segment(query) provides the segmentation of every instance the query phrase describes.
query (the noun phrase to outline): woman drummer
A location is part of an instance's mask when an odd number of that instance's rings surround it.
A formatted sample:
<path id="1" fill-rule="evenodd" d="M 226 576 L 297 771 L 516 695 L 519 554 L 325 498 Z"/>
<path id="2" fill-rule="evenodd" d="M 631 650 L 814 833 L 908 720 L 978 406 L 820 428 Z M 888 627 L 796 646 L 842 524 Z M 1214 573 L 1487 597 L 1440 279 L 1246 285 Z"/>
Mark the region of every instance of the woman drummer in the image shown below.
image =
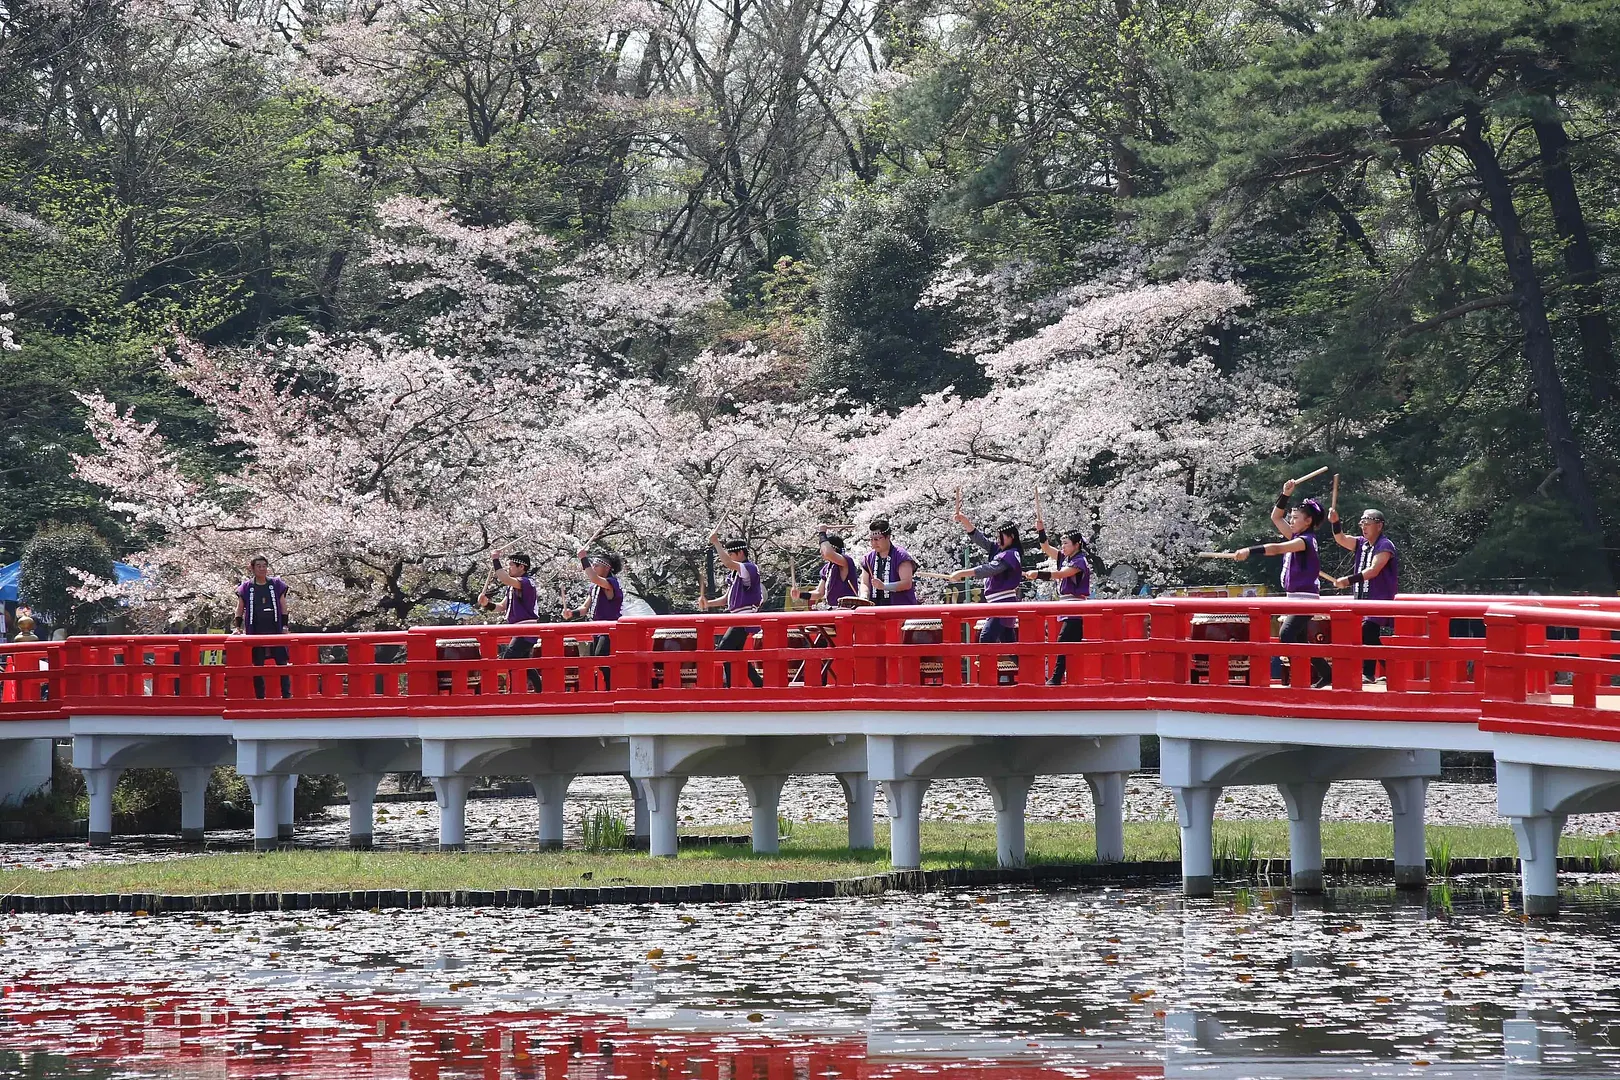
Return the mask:
<path id="1" fill-rule="evenodd" d="M 962 512 L 959 493 L 954 519 L 964 530 L 969 538 L 991 557 L 980 565 L 955 571 L 948 579 L 956 583 L 975 577 L 984 581 L 984 602 L 989 603 L 1016 603 L 1022 575 L 1020 538 L 1017 525 L 1009 520 L 997 526 L 995 542 L 978 531 L 973 521 Z M 1017 620 L 993 617 L 986 620 L 978 640 L 982 643 L 1016 642 L 1018 638 Z"/>
<path id="2" fill-rule="evenodd" d="M 1058 600 L 1063 601 L 1080 601 L 1089 599 L 1091 588 L 1091 575 L 1088 561 L 1085 555 L 1083 534 L 1076 530 L 1063 533 L 1057 548 L 1049 542 L 1042 518 L 1038 514 L 1035 522 L 1038 543 L 1042 552 L 1056 561 L 1057 570 L 1031 570 L 1024 573 L 1025 580 L 1058 581 Z M 1079 615 L 1061 617 L 1059 643 L 1075 643 L 1083 640 L 1083 619 Z M 1067 656 L 1059 654 L 1047 683 L 1053 687 L 1064 682 Z"/>
<path id="3" fill-rule="evenodd" d="M 827 525 L 818 525 L 817 537 L 821 561 L 818 586 L 809 592 L 807 599 L 813 604 L 824 603 L 828 609 L 836 609 L 845 597 L 856 596 L 858 592 L 858 569 L 855 559 L 846 553 L 844 540 L 840 535 L 829 533 Z"/>

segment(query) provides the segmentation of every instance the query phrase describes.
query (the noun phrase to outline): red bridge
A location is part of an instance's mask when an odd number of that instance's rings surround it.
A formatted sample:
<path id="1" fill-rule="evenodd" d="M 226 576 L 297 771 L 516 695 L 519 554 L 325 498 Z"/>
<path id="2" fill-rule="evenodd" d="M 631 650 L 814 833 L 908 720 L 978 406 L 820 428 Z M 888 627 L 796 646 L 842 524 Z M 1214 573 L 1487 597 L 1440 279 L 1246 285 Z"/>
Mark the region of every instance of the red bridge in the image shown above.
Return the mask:
<path id="1" fill-rule="evenodd" d="M 233 763 L 254 792 L 256 844 L 271 848 L 291 833 L 291 786 L 300 772 L 342 774 L 349 791 L 354 845 L 369 846 L 375 788 L 383 772 L 420 769 L 437 790 L 444 848 L 463 845 L 465 793 L 477 775 L 530 776 L 537 792 L 540 846 L 561 845 L 563 795 L 575 774 L 626 774 L 637 799 L 637 828 L 655 855 L 674 855 L 680 790 L 688 775 L 739 775 L 751 796 L 755 850 L 775 850 L 779 791 L 789 774 L 836 774 L 846 792 L 851 846 L 872 846 L 874 786 L 884 785 L 894 866 L 918 866 L 920 804 L 932 778 L 983 776 L 995 799 L 1000 861 L 1022 863 L 1025 798 L 1035 775 L 1084 774 L 1095 799 L 1098 859 L 1122 858 L 1123 778 L 1139 766 L 1140 735 L 1160 736 L 1162 781 L 1176 793 L 1187 894 L 1212 890 L 1211 818 L 1223 787 L 1275 783 L 1288 806 L 1294 888 L 1321 889 L 1321 800 L 1335 779 L 1380 779 L 1391 796 L 1398 883 L 1425 881 L 1424 795 L 1444 750 L 1491 752 L 1497 758 L 1499 811 L 1515 824 L 1528 911 L 1556 908 L 1556 845 L 1567 815 L 1620 809 L 1620 599 L 1414 596 L 1386 603 L 1256 598 L 1094 601 L 622 619 L 616 624 L 426 627 L 394 632 L 284 635 L 290 666 L 254 666 L 255 638 L 208 636 L 91 637 L 2 647 L 0 727 L 11 750 L 0 787 L 49 766 L 49 739 L 70 737 L 91 796 L 90 843 L 110 840 L 112 788 L 123 768 L 172 767 L 181 780 L 184 832 L 201 839 L 203 789 L 213 766 Z M 1018 618 L 1017 644 L 975 644 L 974 623 L 990 614 Z M 1315 616 L 1311 643 L 1276 642 L 1273 621 L 1289 613 Z M 717 652 L 716 637 L 735 624 L 757 628 L 751 651 Z M 1393 631 L 1376 647 L 1361 644 L 1366 617 L 1392 619 Z M 1084 614 L 1084 642 L 1058 643 L 1059 618 Z M 533 656 L 502 659 L 503 646 L 517 636 L 534 639 Z M 1312 689 L 1312 661 L 1327 661 L 1329 684 Z M 611 641 L 610 655 L 588 655 L 597 634 Z M 1047 685 L 1060 657 L 1067 668 L 1062 685 Z"/>

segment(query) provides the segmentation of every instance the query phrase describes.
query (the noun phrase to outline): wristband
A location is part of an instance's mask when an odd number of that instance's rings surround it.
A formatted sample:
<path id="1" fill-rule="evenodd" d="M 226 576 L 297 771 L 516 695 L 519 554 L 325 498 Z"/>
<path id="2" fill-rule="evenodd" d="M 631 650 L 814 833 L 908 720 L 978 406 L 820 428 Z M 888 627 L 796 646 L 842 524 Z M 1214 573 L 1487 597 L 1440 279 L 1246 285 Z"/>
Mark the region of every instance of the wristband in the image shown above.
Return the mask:
<path id="1" fill-rule="evenodd" d="M 1348 577 L 1348 581 L 1353 584 L 1363 582 L 1365 579 L 1362 571 L 1358 571 Z"/>
<path id="2" fill-rule="evenodd" d="M 1042 581 L 1048 581 L 1053 580 L 1054 576 L 1053 572 L 1048 570 L 1041 570 L 1036 572 L 1036 579 Z"/>
<path id="3" fill-rule="evenodd" d="M 1251 558 L 1265 557 L 1265 545 L 1255 545 L 1247 549 L 1247 556 Z"/>
<path id="4" fill-rule="evenodd" d="M 233 619 L 233 626 L 237 628 L 243 628 L 245 625 L 244 617 L 240 616 L 235 616 Z"/>
<path id="5" fill-rule="evenodd" d="M 1342 521 L 1335 521 L 1331 523 L 1331 530 L 1334 535 L 1340 535 L 1343 531 L 1343 526 Z"/>
<path id="6" fill-rule="evenodd" d="M 592 565 L 592 559 L 588 557 L 580 557 L 580 562 L 582 569 L 589 570 Z"/>
<path id="7" fill-rule="evenodd" d="M 492 565 L 494 569 L 498 571 L 502 568 L 502 561 L 498 555 L 492 555 Z"/>
<path id="8" fill-rule="evenodd" d="M 1036 537 L 1038 544 L 1043 545 L 1047 544 L 1048 540 L 1048 536 L 1047 531 L 1043 528 L 1037 530 Z"/>
<path id="9" fill-rule="evenodd" d="M 1284 510 L 1288 509 L 1290 501 L 1290 496 L 1286 493 L 1281 493 L 1278 497 L 1275 505 L 1277 509 Z"/>

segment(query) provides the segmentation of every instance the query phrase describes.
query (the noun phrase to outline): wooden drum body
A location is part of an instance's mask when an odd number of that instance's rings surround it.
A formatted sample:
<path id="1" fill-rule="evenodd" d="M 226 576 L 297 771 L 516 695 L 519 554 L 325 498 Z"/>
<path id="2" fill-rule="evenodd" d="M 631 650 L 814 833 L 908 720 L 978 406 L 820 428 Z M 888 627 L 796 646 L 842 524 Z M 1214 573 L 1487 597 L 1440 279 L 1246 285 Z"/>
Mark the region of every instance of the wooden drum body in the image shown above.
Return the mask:
<path id="1" fill-rule="evenodd" d="M 698 645 L 697 629 L 693 628 L 661 628 L 654 631 L 652 645 L 653 652 L 696 652 Z M 686 690 L 697 685 L 697 666 L 695 662 L 680 663 L 680 686 Z M 652 689 L 661 688 L 664 684 L 666 664 L 654 662 L 650 679 Z"/>
<path id="2" fill-rule="evenodd" d="M 913 645 L 943 644 L 943 621 L 939 619 L 909 619 L 902 624 L 901 637 L 902 644 Z M 943 674 L 944 656 L 922 656 L 920 660 L 920 681 L 921 685 L 940 686 L 944 684 Z"/>

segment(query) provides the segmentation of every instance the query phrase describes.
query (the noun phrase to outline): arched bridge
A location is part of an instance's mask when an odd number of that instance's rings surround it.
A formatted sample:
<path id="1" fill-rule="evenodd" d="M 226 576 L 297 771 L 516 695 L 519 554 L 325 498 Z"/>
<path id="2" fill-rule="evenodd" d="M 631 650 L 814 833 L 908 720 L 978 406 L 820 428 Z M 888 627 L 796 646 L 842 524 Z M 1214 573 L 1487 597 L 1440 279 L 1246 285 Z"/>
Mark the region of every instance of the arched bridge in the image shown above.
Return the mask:
<path id="1" fill-rule="evenodd" d="M 254 793 L 256 845 L 271 848 L 291 833 L 291 787 L 299 773 L 341 773 L 348 787 L 354 844 L 369 846 L 375 786 L 385 771 L 419 770 L 433 783 L 441 809 L 441 846 L 463 845 L 466 790 L 477 775 L 529 776 L 539 801 L 538 843 L 561 845 L 563 795 L 576 774 L 623 774 L 631 779 L 640 831 L 654 855 L 674 855 L 680 789 L 689 775 L 739 775 L 750 794 L 756 851 L 776 847 L 778 793 L 790 774 L 836 774 L 846 792 L 851 846 L 872 846 L 874 786 L 884 785 L 894 866 L 918 865 L 920 803 L 932 778 L 982 776 L 994 796 L 1000 861 L 1021 863 L 1025 798 L 1036 775 L 1084 774 L 1096 805 L 1098 859 L 1121 858 L 1124 777 L 1139 766 L 1140 735 L 1160 737 L 1162 781 L 1176 794 L 1187 894 L 1212 889 L 1211 820 L 1223 787 L 1274 783 L 1288 806 L 1293 887 L 1321 889 L 1321 801 L 1335 779 L 1379 779 L 1390 793 L 1398 883 L 1424 882 L 1424 795 L 1446 749 L 1495 754 L 1499 805 L 1518 837 L 1527 910 L 1556 908 L 1556 844 L 1568 815 L 1620 809 L 1620 599 L 1415 596 L 1385 603 L 1264 598 L 1132 600 L 629 618 L 614 624 L 425 627 L 393 632 L 284 635 L 288 667 L 255 665 L 256 638 L 220 635 L 97 637 L 4 646 L 0 690 L 0 785 L 15 791 L 49 762 L 49 738 L 69 737 L 91 796 L 90 843 L 109 841 L 113 785 L 126 767 L 171 767 L 180 777 L 187 835 L 201 839 L 203 788 L 214 765 L 234 764 Z M 988 614 L 1018 618 L 1019 642 L 977 645 L 973 625 Z M 1275 641 L 1278 617 L 1313 615 L 1313 640 L 1295 645 Z M 717 652 L 716 638 L 735 625 L 758 628 L 746 652 Z M 1362 645 L 1363 618 L 1389 619 L 1393 631 L 1377 646 Z M 1083 615 L 1084 642 L 1059 642 L 1060 619 Z M 531 656 L 504 657 L 515 637 L 534 639 Z M 611 652 L 590 654 L 600 635 Z"/>

